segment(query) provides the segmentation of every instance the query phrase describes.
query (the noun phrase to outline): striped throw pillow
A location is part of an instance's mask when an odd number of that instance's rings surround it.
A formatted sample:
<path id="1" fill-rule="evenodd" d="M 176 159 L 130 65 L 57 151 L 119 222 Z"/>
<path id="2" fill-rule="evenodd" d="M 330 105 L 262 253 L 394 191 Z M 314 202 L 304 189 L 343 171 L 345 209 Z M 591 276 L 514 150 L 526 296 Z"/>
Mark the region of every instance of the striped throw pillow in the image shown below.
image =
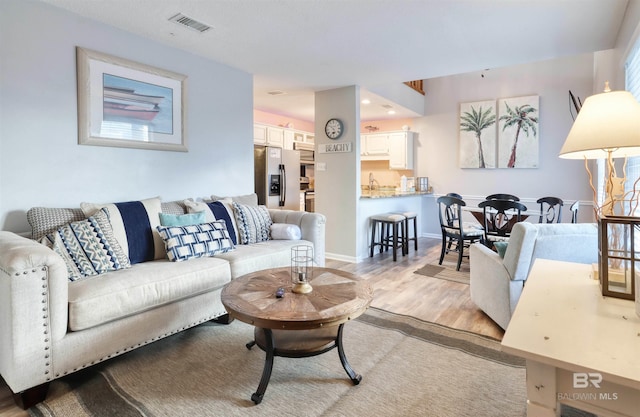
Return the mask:
<path id="1" fill-rule="evenodd" d="M 263 205 L 257 206 L 246 205 L 233 202 L 233 206 L 238 230 L 238 240 L 240 244 L 250 244 L 269 240 L 270 236 L 270 228 L 273 222 L 269 214 L 267 207 Z"/>

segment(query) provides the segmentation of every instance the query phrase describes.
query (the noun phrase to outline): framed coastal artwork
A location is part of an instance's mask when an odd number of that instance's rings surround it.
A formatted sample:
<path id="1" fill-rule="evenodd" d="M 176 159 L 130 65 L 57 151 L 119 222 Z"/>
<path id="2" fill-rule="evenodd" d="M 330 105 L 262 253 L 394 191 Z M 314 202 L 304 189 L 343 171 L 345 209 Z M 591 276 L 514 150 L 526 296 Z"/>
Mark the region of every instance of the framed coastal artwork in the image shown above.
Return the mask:
<path id="1" fill-rule="evenodd" d="M 459 143 L 459 164 L 460 168 L 496 168 L 496 101 L 493 100 L 475 102 L 461 103 L 460 107 L 459 130 L 460 128 Z"/>
<path id="2" fill-rule="evenodd" d="M 502 99 L 498 100 L 498 168 L 537 168 L 539 161 L 539 95 Z"/>
<path id="3" fill-rule="evenodd" d="M 78 47 L 76 48 L 77 62 L 79 144 L 175 151 L 187 152 L 186 123 L 186 76 L 102 53 Z"/>

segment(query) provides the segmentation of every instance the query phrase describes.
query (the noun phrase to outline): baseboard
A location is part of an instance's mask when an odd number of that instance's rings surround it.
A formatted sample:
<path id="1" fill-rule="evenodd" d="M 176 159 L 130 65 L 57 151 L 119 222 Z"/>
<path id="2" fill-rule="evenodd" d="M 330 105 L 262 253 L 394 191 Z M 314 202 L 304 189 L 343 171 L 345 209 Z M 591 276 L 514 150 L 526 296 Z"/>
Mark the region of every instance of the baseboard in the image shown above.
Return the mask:
<path id="1" fill-rule="evenodd" d="M 423 233 L 419 236 L 421 237 L 430 238 L 435 238 L 440 239 L 442 238 L 442 234 L 440 233 Z"/>
<path id="2" fill-rule="evenodd" d="M 340 261 L 352 263 L 357 263 L 361 261 L 362 260 L 358 260 L 358 258 L 350 256 L 341 255 L 341 254 L 330 253 L 326 252 L 325 254 L 325 258 Z"/>

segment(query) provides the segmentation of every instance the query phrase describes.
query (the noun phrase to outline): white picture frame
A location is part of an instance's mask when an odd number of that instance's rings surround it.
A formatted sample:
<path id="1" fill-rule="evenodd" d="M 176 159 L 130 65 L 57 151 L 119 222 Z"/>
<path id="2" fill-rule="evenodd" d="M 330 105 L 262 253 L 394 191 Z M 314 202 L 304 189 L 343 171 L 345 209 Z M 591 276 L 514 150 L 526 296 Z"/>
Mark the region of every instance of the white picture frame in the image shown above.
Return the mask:
<path id="1" fill-rule="evenodd" d="M 187 152 L 186 119 L 186 76 L 88 49 L 76 47 L 77 66 L 78 120 L 78 143 L 82 145 L 103 146 L 161 150 Z"/>

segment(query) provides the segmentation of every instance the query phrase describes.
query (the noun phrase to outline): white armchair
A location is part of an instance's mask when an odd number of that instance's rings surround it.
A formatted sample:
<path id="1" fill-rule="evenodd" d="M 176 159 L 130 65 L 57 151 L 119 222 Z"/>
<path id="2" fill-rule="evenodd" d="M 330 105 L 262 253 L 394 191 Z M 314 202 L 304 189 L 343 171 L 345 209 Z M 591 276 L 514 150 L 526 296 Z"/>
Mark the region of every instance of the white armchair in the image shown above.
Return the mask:
<path id="1" fill-rule="evenodd" d="M 495 252 L 480 244 L 472 244 L 470 250 L 470 291 L 472 301 L 502 328 L 506 329 L 519 299 L 531 268 L 535 259 L 540 258 L 581 263 L 596 263 L 598 259 L 598 234 L 596 225 L 587 223 L 569 224 L 535 224 L 523 222 L 514 225 L 503 259 Z"/>

